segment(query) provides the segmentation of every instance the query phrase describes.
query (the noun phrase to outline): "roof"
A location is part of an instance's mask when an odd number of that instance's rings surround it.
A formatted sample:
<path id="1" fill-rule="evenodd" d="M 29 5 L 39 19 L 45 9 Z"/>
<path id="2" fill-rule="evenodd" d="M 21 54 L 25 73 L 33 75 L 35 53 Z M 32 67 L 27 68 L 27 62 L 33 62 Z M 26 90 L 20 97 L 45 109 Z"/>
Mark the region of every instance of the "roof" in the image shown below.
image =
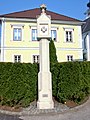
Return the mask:
<path id="1" fill-rule="evenodd" d="M 82 25 L 82 32 L 84 33 L 90 31 L 90 16 L 88 19 L 84 20 L 85 24 Z"/>
<path id="2" fill-rule="evenodd" d="M 11 18 L 23 18 L 32 19 L 36 19 L 36 16 L 41 14 L 41 12 L 40 8 L 35 8 L 35 9 L 20 11 L 21 12 L 17 12 L 6 14 L 0 15 L 0 17 Z M 64 21 L 68 21 L 77 22 L 81 22 L 81 21 L 70 17 L 59 14 L 51 11 L 46 10 L 47 15 L 50 15 L 51 16 L 51 20 L 55 20 Z"/>

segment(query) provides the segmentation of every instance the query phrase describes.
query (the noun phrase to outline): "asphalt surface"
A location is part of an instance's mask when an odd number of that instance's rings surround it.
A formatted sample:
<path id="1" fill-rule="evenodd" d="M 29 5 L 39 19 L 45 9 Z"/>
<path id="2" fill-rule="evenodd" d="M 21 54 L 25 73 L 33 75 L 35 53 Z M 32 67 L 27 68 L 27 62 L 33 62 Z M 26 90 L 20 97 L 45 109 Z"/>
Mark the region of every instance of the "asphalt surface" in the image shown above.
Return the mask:
<path id="1" fill-rule="evenodd" d="M 79 106 L 71 109 L 67 111 L 65 111 L 61 113 L 46 114 L 32 115 L 27 115 L 25 116 L 26 115 L 21 116 L 23 115 L 19 116 L 15 115 L 11 115 L 1 114 L 0 112 L 0 120 L 90 120 L 90 97 L 87 102 L 82 105 Z"/>
<path id="2" fill-rule="evenodd" d="M 20 117 L 24 120 L 90 120 L 90 97 L 87 102 L 82 105 L 79 106 L 71 109 L 67 111 L 57 114 L 46 115 L 32 116 L 26 116 L 28 117 L 24 116 Z"/>
<path id="3" fill-rule="evenodd" d="M 15 115 L 11 115 L 1 114 L 0 112 L 0 120 L 23 120 L 18 117 L 20 116 Z"/>

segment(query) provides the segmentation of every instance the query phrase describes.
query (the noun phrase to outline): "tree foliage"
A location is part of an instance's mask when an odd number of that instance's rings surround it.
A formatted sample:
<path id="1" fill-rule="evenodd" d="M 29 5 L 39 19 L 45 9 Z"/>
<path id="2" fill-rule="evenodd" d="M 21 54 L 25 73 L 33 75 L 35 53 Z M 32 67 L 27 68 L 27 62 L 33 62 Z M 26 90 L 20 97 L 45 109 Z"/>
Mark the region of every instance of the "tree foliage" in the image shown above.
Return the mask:
<path id="1" fill-rule="evenodd" d="M 54 63 L 59 62 L 57 60 L 56 49 L 54 43 L 54 41 L 52 40 L 50 40 L 49 47 L 49 53 L 50 59 L 50 63 Z"/>

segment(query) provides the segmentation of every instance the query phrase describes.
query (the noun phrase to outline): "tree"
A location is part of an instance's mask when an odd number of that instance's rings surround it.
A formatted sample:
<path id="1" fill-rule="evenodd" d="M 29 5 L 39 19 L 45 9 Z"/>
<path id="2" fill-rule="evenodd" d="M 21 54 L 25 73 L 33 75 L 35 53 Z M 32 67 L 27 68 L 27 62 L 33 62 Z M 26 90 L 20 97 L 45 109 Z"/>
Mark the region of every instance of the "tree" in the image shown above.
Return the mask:
<path id="1" fill-rule="evenodd" d="M 52 40 L 50 40 L 49 47 L 49 53 L 50 59 L 50 63 L 54 63 L 59 62 L 57 60 L 56 49 L 54 43 L 54 41 Z"/>

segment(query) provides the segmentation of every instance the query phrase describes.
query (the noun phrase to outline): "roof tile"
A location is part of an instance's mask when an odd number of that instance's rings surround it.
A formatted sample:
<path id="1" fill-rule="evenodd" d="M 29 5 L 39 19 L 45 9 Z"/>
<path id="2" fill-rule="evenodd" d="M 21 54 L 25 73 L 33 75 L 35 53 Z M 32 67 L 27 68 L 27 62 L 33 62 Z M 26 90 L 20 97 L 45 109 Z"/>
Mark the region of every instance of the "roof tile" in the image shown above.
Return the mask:
<path id="1" fill-rule="evenodd" d="M 41 14 L 41 12 L 40 8 L 36 8 L 34 9 L 28 10 L 17 12 L 7 14 L 1 15 L 0 16 L 1 17 L 15 18 L 25 18 L 32 19 L 36 19 L 36 16 Z M 70 17 L 59 14 L 51 11 L 46 10 L 47 15 L 50 15 L 52 20 L 56 20 L 65 21 L 70 21 L 77 22 L 81 22 L 81 21 Z"/>

